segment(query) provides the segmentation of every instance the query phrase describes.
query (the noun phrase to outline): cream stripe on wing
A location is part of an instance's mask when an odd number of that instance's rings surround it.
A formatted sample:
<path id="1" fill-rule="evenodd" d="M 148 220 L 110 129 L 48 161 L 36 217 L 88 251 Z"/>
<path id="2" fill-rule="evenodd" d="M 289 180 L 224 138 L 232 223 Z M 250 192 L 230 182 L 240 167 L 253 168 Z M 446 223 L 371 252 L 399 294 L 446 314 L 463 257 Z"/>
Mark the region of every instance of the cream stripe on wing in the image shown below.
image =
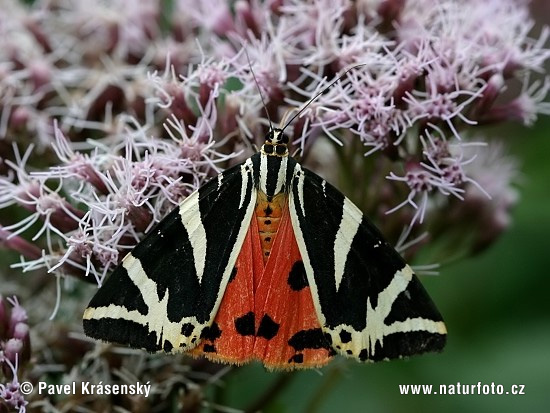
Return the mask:
<path id="1" fill-rule="evenodd" d="M 277 175 L 277 182 L 275 192 L 276 194 L 282 191 L 284 185 L 286 180 L 287 164 L 287 157 L 282 157 L 280 162 L 279 165 L 279 169 Z"/>
<path id="2" fill-rule="evenodd" d="M 240 210 L 244 203 L 247 192 L 252 189 L 249 189 L 249 183 L 252 187 L 252 178 L 251 180 L 252 173 L 252 169 L 253 165 L 251 159 L 249 158 L 242 164 L 241 169 L 242 182 L 241 189 L 239 207 Z"/>
<path id="3" fill-rule="evenodd" d="M 303 189 L 304 183 L 304 172 L 299 164 L 296 164 L 293 179 L 296 179 L 297 174 L 298 176 L 298 181 L 297 185 L 298 195 L 298 200 L 302 214 L 305 218 L 306 214 L 304 203 Z M 291 190 L 291 194 L 292 196 L 292 192 Z"/>
<path id="4" fill-rule="evenodd" d="M 267 155 L 261 153 L 260 160 L 259 182 L 259 190 L 267 194 L 267 180 L 268 172 L 267 163 L 268 163 L 267 159 Z"/>
<path id="5" fill-rule="evenodd" d="M 396 322 L 386 326 L 384 321 L 391 311 L 394 304 L 398 297 L 407 287 L 413 276 L 413 272 L 410 266 L 406 265 L 401 270 L 397 271 L 389 285 L 379 294 L 377 299 L 378 305 L 374 310 L 371 305 L 370 298 L 367 302 L 367 327 L 364 331 L 363 342 L 368 345 L 370 355 L 374 354 L 377 341 L 382 347 L 384 337 L 390 334 L 398 332 L 423 331 L 433 333 L 446 334 L 446 329 L 443 322 L 418 317 Z"/>
<path id="6" fill-rule="evenodd" d="M 346 261 L 350 252 L 351 246 L 362 220 L 362 212 L 350 201 L 346 198 L 344 198 L 342 218 L 336 236 L 334 246 L 334 273 L 336 289 L 338 291 L 343 278 Z"/>
<path id="7" fill-rule="evenodd" d="M 179 211 L 182 222 L 186 230 L 193 252 L 193 257 L 198 280 L 201 283 L 206 261 L 207 242 L 206 233 L 202 221 L 199 204 L 199 191 L 194 191 L 180 206 Z"/>
<path id="8" fill-rule="evenodd" d="M 139 260 L 129 254 L 124 259 L 122 263 L 123 267 L 127 270 L 129 278 L 140 291 L 142 297 L 149 310 L 147 315 L 144 315 L 135 310 L 130 311 L 123 306 L 113 304 L 103 307 L 93 307 L 87 308 L 84 314 L 84 319 L 94 319 L 99 320 L 105 318 L 121 319 L 138 323 L 146 327 L 151 332 L 155 332 L 158 341 L 157 344 L 161 344 L 159 339 L 168 340 L 174 347 L 178 347 L 181 342 L 186 339 L 180 334 L 181 324 L 177 322 L 171 322 L 167 316 L 168 312 L 167 305 L 169 298 L 169 290 L 167 290 L 162 300 L 159 300 L 156 283 L 147 276 Z"/>

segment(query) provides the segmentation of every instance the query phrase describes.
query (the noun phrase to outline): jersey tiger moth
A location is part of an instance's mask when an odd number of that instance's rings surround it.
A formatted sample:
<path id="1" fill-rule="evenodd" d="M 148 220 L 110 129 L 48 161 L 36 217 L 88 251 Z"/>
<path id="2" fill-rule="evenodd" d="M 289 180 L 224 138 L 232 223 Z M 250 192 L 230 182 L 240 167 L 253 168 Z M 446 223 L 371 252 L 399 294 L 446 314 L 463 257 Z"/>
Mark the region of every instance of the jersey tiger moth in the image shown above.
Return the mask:
<path id="1" fill-rule="evenodd" d="M 446 329 L 441 316 L 412 270 L 355 205 L 325 180 L 300 165 L 288 153 L 288 139 L 281 129 L 271 128 L 260 151 L 242 163 L 223 172 L 193 193 L 159 223 L 123 260 L 92 299 L 83 316 L 84 331 L 90 337 L 155 352 L 183 352 L 217 361 L 239 364 L 258 359 L 269 369 L 291 369 L 323 366 L 337 353 L 363 361 L 377 361 L 441 350 L 445 343 Z"/>

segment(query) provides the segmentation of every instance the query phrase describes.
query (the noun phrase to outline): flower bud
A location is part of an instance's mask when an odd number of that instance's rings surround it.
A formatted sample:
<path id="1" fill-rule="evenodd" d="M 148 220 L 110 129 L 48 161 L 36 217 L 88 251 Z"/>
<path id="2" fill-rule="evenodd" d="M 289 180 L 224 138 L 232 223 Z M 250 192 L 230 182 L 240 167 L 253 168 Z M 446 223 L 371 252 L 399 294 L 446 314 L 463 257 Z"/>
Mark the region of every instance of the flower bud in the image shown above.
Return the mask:
<path id="1" fill-rule="evenodd" d="M 249 29 L 255 36 L 259 38 L 261 34 L 260 35 L 259 25 L 256 18 L 253 13 L 250 2 L 240 0 L 235 2 L 234 9 L 235 7 L 235 13 L 238 19 L 244 23 L 245 28 L 248 32 Z"/>
<path id="2" fill-rule="evenodd" d="M 11 338 L 5 342 L 2 347 L 3 347 L 4 357 L 10 361 L 14 365 L 19 362 L 18 359 L 18 354 L 22 352 L 23 348 L 23 341 L 15 338 Z"/>

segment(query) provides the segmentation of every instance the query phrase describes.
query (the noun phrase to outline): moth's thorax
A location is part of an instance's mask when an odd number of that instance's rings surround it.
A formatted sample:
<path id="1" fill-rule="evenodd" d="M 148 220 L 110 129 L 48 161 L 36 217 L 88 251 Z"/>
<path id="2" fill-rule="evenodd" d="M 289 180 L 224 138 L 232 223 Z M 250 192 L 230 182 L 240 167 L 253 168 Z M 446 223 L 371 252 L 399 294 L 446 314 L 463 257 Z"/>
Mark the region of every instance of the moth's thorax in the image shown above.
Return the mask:
<path id="1" fill-rule="evenodd" d="M 284 193 L 280 193 L 273 197 L 269 197 L 264 193 L 259 190 L 256 203 L 255 211 L 262 249 L 263 260 L 265 265 L 270 254 L 275 237 L 279 228 L 279 226 L 287 200 L 287 195 Z"/>
<path id="2" fill-rule="evenodd" d="M 265 142 L 261 149 L 260 154 L 259 183 L 258 189 L 269 197 L 273 197 L 279 193 L 288 191 L 287 178 L 287 169 L 289 164 L 288 147 L 288 138 L 281 129 L 274 129 L 270 130 L 266 137 Z"/>
<path id="3" fill-rule="evenodd" d="M 272 197 L 282 192 L 285 192 L 287 188 L 287 183 L 286 185 L 287 178 L 288 156 L 283 157 L 267 155 L 261 152 L 260 160 L 259 183 L 258 191 L 265 193 L 268 197 Z"/>

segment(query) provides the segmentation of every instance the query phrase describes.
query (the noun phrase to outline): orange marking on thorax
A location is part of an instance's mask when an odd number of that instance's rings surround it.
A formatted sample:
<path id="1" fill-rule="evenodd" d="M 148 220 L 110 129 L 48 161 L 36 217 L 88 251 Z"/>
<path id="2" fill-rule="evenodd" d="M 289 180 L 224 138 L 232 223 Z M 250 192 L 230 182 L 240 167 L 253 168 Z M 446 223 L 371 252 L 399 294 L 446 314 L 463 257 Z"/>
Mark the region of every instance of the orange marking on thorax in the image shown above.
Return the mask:
<path id="1" fill-rule="evenodd" d="M 270 254 L 274 240 L 278 230 L 281 219 L 287 200 L 286 194 L 282 193 L 276 195 L 269 200 L 266 194 L 260 191 L 258 194 L 255 210 L 255 214 L 257 219 L 263 258 L 265 265 Z"/>

